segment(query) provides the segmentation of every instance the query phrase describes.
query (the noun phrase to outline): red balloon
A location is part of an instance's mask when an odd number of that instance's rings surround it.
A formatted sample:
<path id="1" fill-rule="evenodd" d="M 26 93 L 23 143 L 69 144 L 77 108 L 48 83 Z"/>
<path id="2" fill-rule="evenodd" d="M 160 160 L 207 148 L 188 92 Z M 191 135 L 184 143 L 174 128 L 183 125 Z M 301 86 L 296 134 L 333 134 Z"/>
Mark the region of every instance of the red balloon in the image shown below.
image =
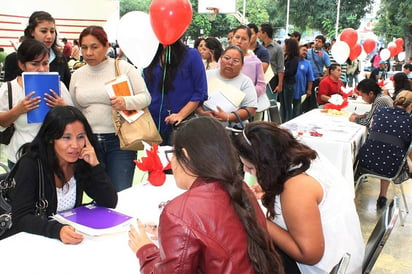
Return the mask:
<path id="1" fill-rule="evenodd" d="M 170 45 L 177 41 L 184 33 L 189 26 L 191 22 L 192 18 L 192 8 L 191 4 L 189 0 L 153 0 L 151 4 L 149 12 L 151 24 L 154 32 L 160 42 L 164 45 Z"/>
<path id="2" fill-rule="evenodd" d="M 375 48 L 376 46 L 376 42 L 372 39 L 369 38 L 364 41 L 363 46 L 364 49 L 367 54 L 371 53 Z"/>
<path id="3" fill-rule="evenodd" d="M 390 57 L 395 57 L 393 56 L 397 55 L 397 51 L 398 51 L 396 46 L 391 46 L 388 48 L 390 52 Z"/>
<path id="4" fill-rule="evenodd" d="M 404 42 L 402 38 L 396 38 L 398 39 L 394 39 L 396 40 L 394 41 L 398 48 L 402 48 L 404 44 Z"/>
<path id="5" fill-rule="evenodd" d="M 397 45 L 396 50 L 396 54 L 394 55 L 397 55 L 401 52 L 403 51 L 403 46 Z"/>
<path id="6" fill-rule="evenodd" d="M 358 44 L 355 44 L 355 46 L 351 48 L 349 57 L 352 61 L 354 60 L 361 54 L 362 48 L 360 45 L 361 44 L 356 43 Z"/>
<path id="7" fill-rule="evenodd" d="M 358 39 L 358 35 L 356 31 L 357 30 L 355 30 L 351 28 L 346 28 L 348 29 L 343 30 L 340 36 L 340 40 L 345 42 L 349 45 L 349 49 L 350 48 L 354 47 Z"/>

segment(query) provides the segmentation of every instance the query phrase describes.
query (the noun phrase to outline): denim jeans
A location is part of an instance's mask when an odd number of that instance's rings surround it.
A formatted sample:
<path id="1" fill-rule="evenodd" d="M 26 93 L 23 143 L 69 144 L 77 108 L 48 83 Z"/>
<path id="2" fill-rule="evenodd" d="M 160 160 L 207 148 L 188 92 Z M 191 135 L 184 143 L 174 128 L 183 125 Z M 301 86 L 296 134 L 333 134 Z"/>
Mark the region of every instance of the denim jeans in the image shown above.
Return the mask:
<path id="1" fill-rule="evenodd" d="M 279 94 L 280 102 L 280 110 L 281 118 L 283 123 L 288 121 L 293 118 L 292 101 L 293 101 L 294 89 L 295 84 L 290 84 L 284 83 L 283 87 L 283 91 Z"/>
<path id="2" fill-rule="evenodd" d="M 100 162 L 104 164 L 107 173 L 108 173 L 112 183 L 118 191 L 120 191 L 129 187 L 132 186 L 133 178 L 136 165 L 133 161 L 137 159 L 137 153 L 133 151 L 120 150 L 120 142 L 118 138 L 113 132 L 109 134 L 94 134 L 97 138 L 99 144 L 99 148 L 97 152 L 96 152 Z"/>

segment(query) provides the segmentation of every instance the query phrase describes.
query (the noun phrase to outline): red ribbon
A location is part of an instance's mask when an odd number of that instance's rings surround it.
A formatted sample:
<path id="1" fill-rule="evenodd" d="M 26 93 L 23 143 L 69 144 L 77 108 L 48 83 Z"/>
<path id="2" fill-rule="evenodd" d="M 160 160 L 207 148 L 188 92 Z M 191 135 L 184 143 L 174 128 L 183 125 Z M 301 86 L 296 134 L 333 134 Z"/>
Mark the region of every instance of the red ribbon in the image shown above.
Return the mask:
<path id="1" fill-rule="evenodd" d="M 158 154 L 158 144 L 153 143 L 151 149 L 146 151 L 146 155 L 139 160 L 134 160 L 135 164 L 140 170 L 149 172 L 148 180 L 152 185 L 156 186 L 160 186 L 164 184 L 166 177 L 164 170 L 171 169 L 170 162 L 164 168 L 163 165 Z"/>

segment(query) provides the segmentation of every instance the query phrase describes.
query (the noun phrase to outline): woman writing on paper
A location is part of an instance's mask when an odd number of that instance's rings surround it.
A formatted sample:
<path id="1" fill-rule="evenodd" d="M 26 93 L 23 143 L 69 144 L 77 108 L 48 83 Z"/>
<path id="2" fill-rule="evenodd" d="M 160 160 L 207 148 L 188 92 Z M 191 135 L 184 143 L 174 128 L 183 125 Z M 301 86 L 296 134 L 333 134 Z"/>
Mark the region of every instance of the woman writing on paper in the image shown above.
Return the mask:
<path id="1" fill-rule="evenodd" d="M 99 143 L 99 148 L 97 152 L 100 161 L 104 164 L 114 186 L 120 191 L 132 185 L 135 166 L 136 152 L 121 150 L 118 136 L 115 133 L 112 116 L 112 110 L 120 111 L 127 110 L 142 110 L 150 104 L 151 100 L 151 96 L 147 91 L 144 81 L 139 72 L 135 67 L 125 61 L 120 60 L 119 65 L 120 73 L 127 76 L 132 88 L 133 95 L 129 96 L 118 96 L 110 97 L 105 88 L 105 84 L 116 78 L 115 65 L 115 60 L 105 55 L 110 46 L 108 40 L 107 35 L 103 28 L 99 26 L 89 26 L 82 31 L 80 35 L 79 41 L 84 61 L 88 64 L 74 71 L 70 85 L 70 92 L 75 106 L 79 108 L 89 121 Z"/>
<path id="2" fill-rule="evenodd" d="M 158 235 L 160 249 L 153 244 L 146 234 L 143 224 L 138 220 L 137 229 L 132 225 L 129 232 L 129 245 L 140 261 L 140 272 L 145 273 L 283 273 L 282 264 L 269 239 L 266 229 L 264 216 L 256 200 L 238 172 L 237 158 L 234 152 L 230 139 L 222 125 L 214 119 L 207 117 L 200 117 L 191 120 L 180 127 L 174 134 L 173 150 L 168 151 L 166 155 L 171 162 L 173 173 L 177 186 L 188 191 L 169 202 L 164 208 L 160 218 Z"/>
<path id="3" fill-rule="evenodd" d="M 78 244 L 83 240 L 83 236 L 75 232 L 73 227 L 48 220 L 48 217 L 58 212 L 74 208 L 82 204 L 83 191 L 99 205 L 114 208 L 117 203 L 117 193 L 103 167 L 96 156 L 97 142 L 85 117 L 77 108 L 70 106 L 58 106 L 49 111 L 38 133 L 32 142 L 25 145 L 20 150 L 21 156 L 15 167 L 17 169 L 15 177 L 16 186 L 12 190 L 10 195 L 12 208 L 13 224 L 11 229 L 6 236 L 22 231 L 58 239 L 67 244 Z M 46 201 L 42 203 L 46 207 L 44 216 L 35 213 L 39 210 L 36 206 L 42 198 Z M 39 172 L 43 178 L 44 198 L 40 197 L 40 179 Z M 43 170 L 43 174 L 39 170 L 40 164 Z"/>
<path id="4" fill-rule="evenodd" d="M 346 181 L 335 167 L 321 155 L 317 155 L 315 151 L 300 143 L 286 130 L 279 128 L 275 123 L 263 122 L 253 122 L 247 124 L 243 132 L 234 137 L 234 145 L 238 152 L 245 171 L 256 177 L 258 184 L 253 187 L 257 195 L 262 201 L 263 206 L 267 209 L 267 224 L 268 230 L 275 245 L 297 262 L 301 273 L 329 273 L 347 251 L 352 256 L 346 273 L 361 273 L 364 253 L 364 245 L 358 216 L 355 208 L 353 186 Z"/>
<path id="5" fill-rule="evenodd" d="M 16 154 L 19 148 L 24 144 L 33 140 L 41 125 L 40 123 L 27 123 L 27 112 L 34 109 L 38 108 L 40 103 L 40 97 L 34 97 L 35 91 L 26 96 L 23 87 L 23 83 L 22 76 L 20 75 L 10 82 L 11 86 L 12 100 L 12 109 L 9 111 L 8 96 L 8 84 L 4 83 L 0 89 L 0 126 L 6 127 L 13 123 L 15 127 L 15 131 L 11 140 L 5 151 L 8 160 L 8 164 L 10 168 L 16 163 Z M 49 50 L 43 43 L 33 39 L 26 39 L 19 47 L 17 53 L 17 60 L 19 68 L 23 72 L 49 72 Z M 54 95 L 45 94 L 45 100 L 48 106 L 53 107 L 60 105 L 73 104 L 69 93 L 65 85 L 61 81 L 60 89 L 61 98 L 54 90 L 50 92 Z"/>
<path id="6" fill-rule="evenodd" d="M 210 99 L 204 103 L 204 106 L 198 108 L 197 113 L 202 116 L 209 116 L 218 119 L 219 121 L 229 123 L 234 122 L 238 122 L 238 115 L 243 122 L 249 118 L 249 112 L 252 117 L 254 115 L 257 107 L 257 97 L 255 88 L 251 79 L 242 73 L 241 72 L 244 61 L 244 56 L 242 50 L 236 46 L 229 46 L 223 53 L 221 58 L 220 69 L 208 70 L 207 73 L 208 84 L 210 89 L 213 83 L 217 83 L 216 88 L 219 89 L 219 83 L 227 84 L 234 87 L 244 94 L 244 96 L 239 105 L 234 109 L 222 109 L 223 104 L 215 106 L 210 105 Z"/>

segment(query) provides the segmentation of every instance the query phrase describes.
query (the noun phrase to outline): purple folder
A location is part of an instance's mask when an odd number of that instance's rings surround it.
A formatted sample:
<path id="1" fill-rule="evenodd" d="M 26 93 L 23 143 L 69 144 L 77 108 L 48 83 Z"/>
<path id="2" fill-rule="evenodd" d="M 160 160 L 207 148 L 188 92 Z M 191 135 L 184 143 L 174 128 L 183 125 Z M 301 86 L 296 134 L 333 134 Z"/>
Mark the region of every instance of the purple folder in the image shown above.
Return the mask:
<path id="1" fill-rule="evenodd" d="M 132 217 L 115 211 L 106 207 L 102 207 L 92 204 L 83 206 L 70 210 L 58 213 L 63 217 L 69 221 L 88 227 L 95 229 L 104 229 L 114 227 L 122 224 L 132 219 Z"/>

